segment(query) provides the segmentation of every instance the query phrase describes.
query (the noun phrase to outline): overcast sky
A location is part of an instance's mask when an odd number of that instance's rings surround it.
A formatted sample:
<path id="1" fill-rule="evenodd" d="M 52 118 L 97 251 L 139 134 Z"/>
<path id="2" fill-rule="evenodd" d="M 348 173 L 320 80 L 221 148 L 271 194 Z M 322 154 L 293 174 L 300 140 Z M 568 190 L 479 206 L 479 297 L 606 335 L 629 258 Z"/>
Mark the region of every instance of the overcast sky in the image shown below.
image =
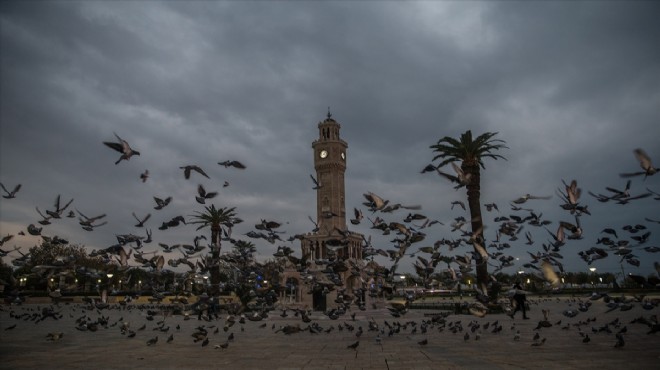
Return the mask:
<path id="1" fill-rule="evenodd" d="M 549 200 L 532 200 L 525 204 L 553 222 L 549 227 L 554 232 L 560 220 L 574 222 L 556 194 L 563 181 L 577 180 L 583 191 L 581 200 L 593 213 L 581 218 L 585 238 L 562 247 L 566 271 L 588 271 L 578 252 L 594 246 L 606 226 L 617 230 L 619 239 L 630 239 L 623 225 L 644 224 L 652 234 L 645 246 L 659 246 L 660 226 L 644 219 L 660 220 L 660 202 L 650 197 L 625 204 L 600 203 L 586 192 L 610 194 L 604 187 L 624 188 L 626 181 L 617 174 L 642 170 L 632 151 L 642 147 L 660 166 L 660 4 L 656 2 L 375 2 L 266 1 L 12 2 L 0 3 L 0 125 L 0 181 L 9 190 L 22 183 L 15 199 L 0 199 L 0 233 L 17 235 L 2 248 L 36 245 L 39 239 L 16 234 L 41 218 L 35 209 L 52 209 L 57 196 L 87 216 L 106 214 L 107 224 L 90 232 L 82 230 L 76 219 L 60 219 L 43 228 L 43 235 L 57 235 L 93 250 L 116 244 L 116 234 L 146 235 L 130 214 L 153 215 L 145 225 L 154 231 L 154 242 L 143 250 L 157 250 L 157 243 L 190 243 L 198 232 L 190 225 L 162 231 L 157 226 L 178 214 L 187 218 L 204 208 L 194 200 L 198 183 L 220 194 L 210 202 L 218 207 L 233 207 L 245 222 L 233 229 L 233 236 L 243 238 L 262 219 L 281 221 L 285 236 L 311 231 L 316 199 L 309 175 L 314 173 L 311 143 L 318 137 L 317 125 L 330 110 L 349 146 L 346 176 L 346 210 L 362 207 L 363 193 L 371 191 L 395 203 L 422 205 L 422 213 L 445 224 L 425 229 L 426 240 L 412 246 L 410 252 L 444 238 L 460 238 L 448 227 L 454 217 L 469 215 L 449 203 L 466 199 L 465 189 L 455 190 L 450 182 L 434 174 L 419 173 L 435 156 L 429 147 L 445 136 L 457 137 L 468 129 L 476 135 L 492 131 L 510 147 L 500 152 L 508 161 L 486 159 L 482 177 L 482 203 L 497 202 L 501 213 L 485 211 L 486 239 L 493 241 L 498 227 L 494 217 L 529 213 L 510 211 L 509 202 L 525 194 L 554 196 Z M 517 266 L 503 270 L 512 274 L 551 238 L 546 230 L 526 225 L 536 242 L 527 246 L 523 236 L 504 252 L 519 259 Z M 115 140 L 115 132 L 142 154 L 115 165 L 120 155 L 101 143 Z M 641 267 L 624 264 L 625 272 L 649 274 L 660 255 L 635 248 Z M 633 178 L 630 193 L 660 192 L 660 175 Z M 380 236 L 366 221 L 350 229 L 373 237 L 375 248 L 392 249 L 391 237 Z M 299 244 L 255 242 L 260 260 L 271 258 L 278 245 L 289 244 L 300 254 Z M 619 256 L 612 255 L 591 265 L 603 272 L 620 273 Z M 204 168 L 210 180 L 193 173 L 187 181 L 179 167 L 193 164 Z M 173 196 L 173 203 L 161 211 L 154 210 L 154 197 Z M 223 160 L 239 160 L 248 167 L 243 171 L 217 165 Z M 407 210 L 379 216 L 401 223 Z M 413 256 L 400 263 L 400 271 L 412 271 Z M 472 247 L 464 246 L 445 255 L 470 253 Z M 140 173 L 150 171 L 150 178 L 142 184 Z"/>

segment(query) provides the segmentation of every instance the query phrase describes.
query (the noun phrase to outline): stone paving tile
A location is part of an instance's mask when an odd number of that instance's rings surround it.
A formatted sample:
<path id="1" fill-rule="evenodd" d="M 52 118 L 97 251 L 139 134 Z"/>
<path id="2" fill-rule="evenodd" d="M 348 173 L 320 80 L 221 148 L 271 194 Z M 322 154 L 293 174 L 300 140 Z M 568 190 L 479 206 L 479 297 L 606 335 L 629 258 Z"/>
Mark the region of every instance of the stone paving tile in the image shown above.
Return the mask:
<path id="1" fill-rule="evenodd" d="M 334 325 L 335 330 L 316 334 L 305 332 L 288 335 L 273 330 L 285 325 L 307 326 L 292 315 L 286 319 L 273 315 L 261 322 L 247 321 L 244 325 L 236 324 L 227 331 L 222 330 L 224 318 L 210 322 L 184 319 L 180 316 L 168 317 L 165 322 L 171 327 L 168 333 L 153 330 L 162 316 L 153 321 L 146 321 L 146 314 L 137 310 L 85 310 L 79 305 L 64 305 L 59 308 L 64 316 L 60 321 L 50 319 L 37 323 L 9 318 L 9 311 L 34 313 L 38 306 L 0 307 L 0 369 L 88 369 L 92 367 L 100 369 L 240 369 L 295 370 L 374 369 L 403 370 L 426 369 L 526 369 L 533 368 L 556 369 L 655 369 L 660 361 L 660 333 L 647 335 L 648 327 L 629 323 L 634 317 L 659 315 L 660 309 L 643 310 L 638 303 L 632 310 L 608 312 L 604 301 L 593 301 L 589 311 L 569 320 L 560 313 L 568 307 L 575 307 L 575 300 L 537 299 L 530 314 L 532 320 L 512 319 L 504 315 L 491 315 L 481 318 L 464 315 L 450 315 L 447 322 L 461 322 L 464 330 L 453 335 L 446 327 L 441 333 L 436 326 L 425 334 L 413 333 L 411 326 L 390 338 L 384 334 L 380 345 L 375 342 L 376 332 L 368 331 L 368 320 L 375 320 L 378 324 L 413 321 L 419 323 L 424 319 L 423 312 L 411 311 L 399 320 L 392 317 L 384 310 L 357 311 L 355 323 L 348 316 L 334 321 L 316 312 L 311 318 L 324 329 Z M 146 322 L 148 326 L 131 340 L 120 334 L 118 326 L 99 329 L 96 333 L 75 330 L 74 320 L 84 314 L 92 317 L 109 316 L 111 324 L 120 318 L 131 322 L 131 328 L 136 329 Z M 592 332 L 617 318 L 628 331 L 624 336 L 626 342 L 624 348 L 614 348 L 614 334 Z M 467 342 L 463 336 L 470 322 L 493 325 L 495 321 L 503 327 L 499 334 L 480 328 L 481 338 L 477 341 L 473 332 Z M 191 335 L 198 325 L 220 327 L 216 335 L 209 329 L 209 345 L 205 347 L 193 342 Z M 345 323 L 364 329 L 357 350 L 345 348 L 357 340 L 354 332 L 336 330 L 337 325 Z M 541 307 L 549 309 L 553 327 L 534 330 L 542 316 Z M 46 342 L 46 334 L 55 331 L 65 332 L 61 341 Z M 214 349 L 215 345 L 225 342 L 231 332 L 237 338 L 225 349 Z M 536 332 L 547 341 L 541 346 L 532 346 Z M 160 341 L 154 346 L 146 346 L 146 340 L 157 335 Z M 588 319 L 596 320 L 579 328 L 571 324 Z M 581 331 L 591 337 L 590 343 L 582 343 Z M 175 341 L 168 344 L 165 339 L 173 332 Z M 521 336 L 519 341 L 512 340 L 519 329 Z M 416 343 L 426 338 L 429 344 L 422 346 Z M 16 329 L 3 330 L 16 323 Z"/>

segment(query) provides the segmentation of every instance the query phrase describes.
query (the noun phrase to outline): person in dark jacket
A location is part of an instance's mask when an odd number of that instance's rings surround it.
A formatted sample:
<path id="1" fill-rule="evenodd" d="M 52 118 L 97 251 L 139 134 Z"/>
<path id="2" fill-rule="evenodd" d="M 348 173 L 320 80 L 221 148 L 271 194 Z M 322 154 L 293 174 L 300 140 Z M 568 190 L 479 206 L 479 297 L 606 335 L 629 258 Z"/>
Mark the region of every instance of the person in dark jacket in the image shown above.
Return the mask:
<path id="1" fill-rule="evenodd" d="M 514 303 L 515 307 L 509 314 L 512 319 L 517 311 L 521 310 L 523 314 L 523 319 L 530 319 L 526 314 L 526 295 L 521 286 L 519 282 L 516 282 L 513 288 L 515 291 L 513 295 L 512 299 Z"/>
<path id="2" fill-rule="evenodd" d="M 219 298 L 217 295 L 213 295 L 210 299 L 208 307 L 208 316 L 210 320 L 213 316 L 215 316 L 215 319 L 218 319 L 219 305 Z"/>
<path id="3" fill-rule="evenodd" d="M 200 294 L 197 304 L 198 316 L 198 320 L 201 320 L 205 311 L 208 316 L 209 302 L 209 298 L 210 298 L 206 292 L 204 292 L 201 296 Z"/>

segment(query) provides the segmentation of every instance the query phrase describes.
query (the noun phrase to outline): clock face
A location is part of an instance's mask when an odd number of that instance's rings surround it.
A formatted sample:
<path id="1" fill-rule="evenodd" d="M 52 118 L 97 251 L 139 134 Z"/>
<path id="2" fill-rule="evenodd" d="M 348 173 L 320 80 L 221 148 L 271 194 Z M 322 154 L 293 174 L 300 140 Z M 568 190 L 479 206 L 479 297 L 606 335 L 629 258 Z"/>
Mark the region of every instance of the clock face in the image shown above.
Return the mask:
<path id="1" fill-rule="evenodd" d="M 329 153 L 325 150 L 322 150 L 320 153 L 320 157 L 322 158 L 326 158 L 328 154 Z"/>
<path id="2" fill-rule="evenodd" d="M 341 154 L 341 157 L 344 161 L 345 159 L 345 154 L 343 151 Z"/>

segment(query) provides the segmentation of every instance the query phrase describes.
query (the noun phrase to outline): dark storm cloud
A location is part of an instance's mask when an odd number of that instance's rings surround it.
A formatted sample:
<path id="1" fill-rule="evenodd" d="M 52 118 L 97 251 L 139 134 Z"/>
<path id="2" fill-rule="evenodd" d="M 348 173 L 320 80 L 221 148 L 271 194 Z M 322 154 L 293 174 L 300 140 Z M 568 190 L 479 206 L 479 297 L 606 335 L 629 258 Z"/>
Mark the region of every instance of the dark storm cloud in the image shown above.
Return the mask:
<path id="1" fill-rule="evenodd" d="M 361 205 L 363 192 L 372 191 L 396 202 L 424 205 L 423 212 L 446 223 L 463 212 L 449 209 L 451 200 L 465 200 L 464 190 L 454 191 L 448 182 L 434 175 L 418 173 L 434 156 L 428 147 L 444 136 L 456 137 L 466 130 L 498 132 L 509 148 L 501 152 L 508 161 L 488 161 L 482 176 L 482 201 L 498 203 L 505 210 L 509 201 L 526 193 L 551 195 L 563 180 L 578 179 L 594 215 L 582 218 L 588 236 L 565 252 L 567 269 L 586 269 L 575 253 L 594 244 L 603 226 L 643 222 L 643 217 L 658 218 L 657 203 L 648 198 L 626 206 L 597 204 L 585 191 L 603 192 L 605 186 L 624 187 L 625 181 L 616 174 L 639 170 L 631 150 L 642 146 L 660 163 L 657 141 L 660 96 L 659 29 L 654 19 L 659 6 L 649 2 L 566 3 L 562 2 L 362 2 L 3 2 L 2 9 L 0 180 L 7 186 L 21 181 L 25 186 L 17 200 L 1 202 L 2 233 L 14 233 L 39 217 L 33 207 L 49 208 L 57 195 L 75 199 L 74 206 L 86 214 L 107 213 L 109 224 L 91 233 L 81 231 L 73 221 L 50 226 L 46 234 L 60 234 L 96 249 L 113 243 L 114 234 L 136 232 L 130 213 L 154 213 L 152 227 L 177 214 L 189 215 L 202 208 L 193 202 L 197 183 L 220 192 L 216 205 L 234 207 L 246 222 L 234 232 L 243 234 L 262 218 L 282 220 L 289 234 L 309 231 L 316 200 L 308 174 L 314 173 L 310 143 L 318 137 L 316 123 L 325 118 L 327 106 L 342 125 L 342 136 L 348 143 L 347 210 Z M 114 131 L 143 153 L 114 167 L 118 155 L 100 143 L 114 140 Z M 554 199 L 531 204 L 556 224 L 560 220 L 573 221 Z M 184 228 L 160 233 L 157 239 L 172 243 L 189 241 L 196 232 Z M 212 178 L 184 180 L 179 165 L 201 165 Z M 517 245 L 511 253 L 524 259 L 526 250 L 539 250 L 548 233 L 540 229 L 534 246 Z M 633 193 L 660 189 L 656 177 L 633 181 Z M 153 212 L 152 196 L 174 196 L 172 208 Z M 216 162 L 237 158 L 248 165 L 246 172 L 221 168 Z M 429 230 L 428 242 L 453 235 L 446 226 Z M 277 246 L 256 241 L 262 259 L 270 256 Z M 616 257 L 597 267 L 618 272 Z M 650 270 L 655 256 L 644 254 L 643 271 Z M 390 248 L 389 240 L 373 234 L 379 248 Z M 137 177 L 148 168 L 152 177 L 143 185 Z M 490 223 L 485 233 L 491 240 L 498 225 Z M 366 224 L 353 229 L 373 235 Z M 657 226 L 651 243 L 657 243 Z M 232 185 L 220 189 L 225 179 Z"/>

